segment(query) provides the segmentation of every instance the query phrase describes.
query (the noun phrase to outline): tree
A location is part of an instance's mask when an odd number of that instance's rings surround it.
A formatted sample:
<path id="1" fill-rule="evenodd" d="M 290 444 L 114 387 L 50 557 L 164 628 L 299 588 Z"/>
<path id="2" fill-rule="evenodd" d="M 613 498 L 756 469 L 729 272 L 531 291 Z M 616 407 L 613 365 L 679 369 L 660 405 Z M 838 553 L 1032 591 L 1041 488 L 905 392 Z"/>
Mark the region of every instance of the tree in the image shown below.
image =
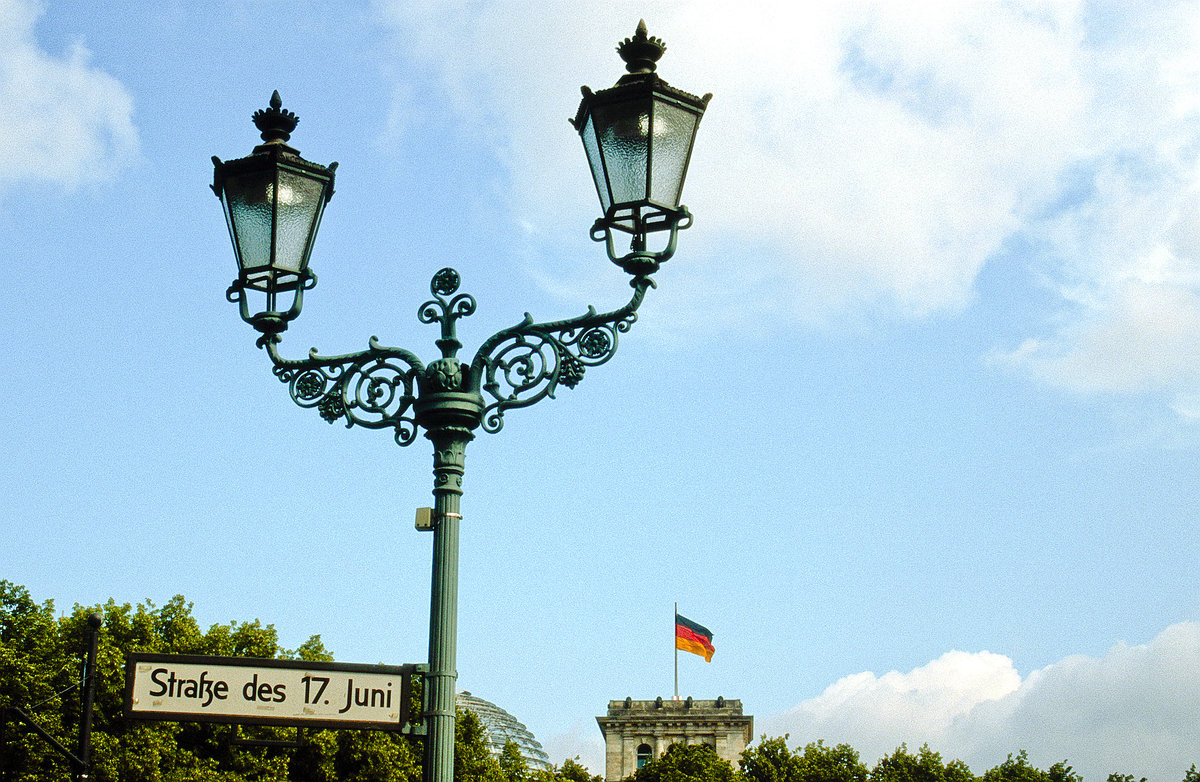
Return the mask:
<path id="1" fill-rule="evenodd" d="M 510 740 L 506 742 L 498 759 L 499 765 L 504 777 L 507 782 L 526 782 L 529 778 L 529 768 L 516 743 Z"/>
<path id="2" fill-rule="evenodd" d="M 1010 754 L 1004 762 L 984 773 L 980 782 L 1082 782 L 1082 777 L 1074 772 L 1065 760 L 1054 764 L 1044 772 L 1030 765 L 1026 750 L 1021 750 L 1016 757 Z"/>
<path id="3" fill-rule="evenodd" d="M 589 770 L 580 763 L 578 756 L 574 759 L 567 759 L 559 766 L 554 768 L 553 777 L 560 782 L 603 782 L 602 777 L 590 774 Z"/>
<path id="4" fill-rule="evenodd" d="M 819 740 L 805 746 L 803 754 L 799 756 L 800 778 L 801 782 L 867 782 L 868 770 L 860 760 L 859 753 L 849 745 L 844 743 L 828 748 Z"/>
<path id="5" fill-rule="evenodd" d="M 742 775 L 751 782 L 799 782 L 799 777 L 797 759 L 787 747 L 788 733 L 779 738 L 767 738 L 764 733 L 758 745 L 747 748 L 740 754 L 739 767 Z"/>
<path id="6" fill-rule="evenodd" d="M 1071 766 L 1067 765 L 1066 760 L 1055 763 L 1047 771 L 1047 777 L 1050 782 L 1082 782 L 1082 777 L 1074 772 Z M 1195 781 L 1200 782 L 1200 780 Z"/>
<path id="7" fill-rule="evenodd" d="M 39 605 L 26 589 L 6 581 L 0 581 L 0 708 L 19 708 L 31 715 L 41 727 L 66 746 L 72 746 L 68 724 L 64 724 L 59 693 L 70 692 L 77 666 L 61 648 L 62 643 L 51 600 Z M 18 782 L 39 779 L 49 782 L 68 779 L 60 757 L 41 739 L 25 731 L 10 731 L 5 751 L 9 768 L 27 770 L 25 777 L 13 777 Z"/>
<path id="8" fill-rule="evenodd" d="M 498 762 L 491 754 L 488 748 L 485 728 L 476 715 L 468 709 L 456 709 L 455 753 L 454 764 L 454 782 L 506 782 L 506 778 Z"/>
<path id="9" fill-rule="evenodd" d="M 1022 749 L 1015 758 L 1010 754 L 1004 762 L 984 773 L 982 777 L 982 782 L 1050 782 L 1049 775 L 1029 764 L 1026 751 Z"/>
<path id="10" fill-rule="evenodd" d="M 591 774 L 588 769 L 579 762 L 579 756 L 573 759 L 566 759 L 560 766 L 556 766 L 549 770 L 538 770 L 530 772 L 530 779 L 534 782 L 603 782 L 603 777 Z"/>
<path id="11" fill-rule="evenodd" d="M 0 707 L 22 709 L 59 742 L 74 749 L 79 719 L 79 663 L 90 613 L 100 613 L 104 622 L 97 651 L 96 692 L 92 740 L 94 782 L 419 782 L 420 749 L 402 735 L 379 731 L 310 731 L 197 723 L 145 722 L 123 718 L 125 660 L 130 651 L 316 660 L 333 659 L 315 634 L 294 651 L 280 648 L 274 626 L 257 621 L 216 624 L 202 631 L 192 613 L 192 604 L 177 595 L 159 607 L 148 601 L 135 607 L 110 601 L 102 606 L 75 606 L 68 615 L 56 619 L 53 602 L 36 603 L 25 588 L 0 579 Z M 66 761 L 41 738 L 10 723 L 4 747 L 9 782 L 69 782 L 72 776 Z M 260 738 L 298 740 L 297 749 L 237 747 L 230 742 L 236 733 Z M 477 729 L 463 745 L 463 754 L 474 757 L 486 750 Z M 465 774 L 460 782 L 501 782 L 497 776 Z"/>
<path id="12" fill-rule="evenodd" d="M 631 778 L 635 782 L 738 782 L 739 774 L 728 761 L 720 758 L 713 747 L 705 744 L 688 745 L 684 744 L 674 744 L 659 758 L 652 759 L 634 773 Z"/>
<path id="13" fill-rule="evenodd" d="M 829 747 L 819 740 L 804 747 L 803 752 L 789 750 L 786 743 L 788 735 L 778 738 L 768 738 L 764 735 L 758 744 L 742 752 L 739 764 L 742 775 L 750 782 L 866 782 L 868 771 L 865 765 L 861 763 L 857 751 L 845 744 Z"/>
<path id="14" fill-rule="evenodd" d="M 940 754 L 932 751 L 927 745 L 923 745 L 916 755 L 909 752 L 904 743 L 892 755 L 881 758 L 869 775 L 870 782 L 975 782 L 975 777 L 961 760 L 954 760 L 947 764 L 943 762 Z"/>

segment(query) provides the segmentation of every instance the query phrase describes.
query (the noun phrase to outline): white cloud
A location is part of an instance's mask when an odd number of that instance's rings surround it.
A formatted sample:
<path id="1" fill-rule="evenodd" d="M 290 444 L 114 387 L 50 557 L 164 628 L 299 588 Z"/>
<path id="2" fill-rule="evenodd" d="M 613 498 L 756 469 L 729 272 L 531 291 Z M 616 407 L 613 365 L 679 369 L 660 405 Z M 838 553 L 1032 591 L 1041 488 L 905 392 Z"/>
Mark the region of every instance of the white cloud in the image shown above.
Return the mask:
<path id="1" fill-rule="evenodd" d="M 1100 659 L 1074 656 L 1032 673 L 1022 681 L 1009 658 L 986 652 L 975 653 L 951 652 L 908 673 L 859 674 L 841 679 L 820 695 L 779 716 L 759 719 L 759 731 L 772 736 L 790 732 L 793 745 L 823 739 L 828 744 L 846 742 L 858 749 L 868 766 L 906 741 L 911 749 L 927 743 L 947 759 L 961 758 L 979 775 L 1024 748 L 1033 763 L 1043 769 L 1065 758 L 1087 782 L 1095 782 L 1113 772 L 1149 777 L 1150 782 L 1176 782 L 1200 756 L 1200 687 L 1200 624 L 1182 623 L 1169 627 L 1146 646 L 1117 645 Z"/>
<path id="2" fill-rule="evenodd" d="M 853 733 L 861 738 L 855 745 L 865 752 L 866 747 L 898 745 L 891 737 L 902 734 L 914 737 L 942 735 L 955 720 L 983 701 L 998 699 L 1010 694 L 1020 686 L 1020 678 L 1007 657 L 988 653 L 971 654 L 952 651 L 926 665 L 903 675 L 893 671 L 880 677 L 868 672 L 845 677 L 827 688 L 822 695 L 804 703 L 784 717 L 776 720 L 801 726 L 820 725 L 835 735 Z"/>
<path id="3" fill-rule="evenodd" d="M 1103 300 L 1091 306 L 1046 342 L 1031 339 L 1004 357 L 1010 363 L 1023 365 L 1033 374 L 1053 384 L 1080 391 L 1130 393 L 1165 388 L 1200 389 L 1200 291 L 1190 287 L 1132 279 L 1105 287 Z M 1175 405 L 1181 409 L 1186 406 L 1187 394 L 1180 394 Z"/>
<path id="4" fill-rule="evenodd" d="M 88 51 L 79 42 L 61 57 L 41 50 L 34 36 L 35 23 L 42 10 L 31 0 L 0 0 L 0 140 L 0 187 L 21 182 L 50 182 L 70 189 L 87 182 L 106 180 L 133 157 L 138 147 L 137 133 L 132 121 L 132 98 L 116 79 L 90 65 Z"/>
<path id="5" fill-rule="evenodd" d="M 975 275 L 1027 212 L 1053 189 L 1056 172 L 1080 144 L 1078 116 L 1084 97 L 1071 59 L 1079 34 L 1071 22 L 1070 4 L 1035 3 L 1037 16 L 1008 2 L 928 5 L 923 13 L 893 4 L 699 1 L 691 4 L 614 2 L 598 12 L 555 2 L 533 3 L 518 15 L 501 3 L 475 4 L 472 12 L 393 0 L 379 4 L 407 51 L 437 64 L 455 105 L 471 123 L 499 122 L 502 158 L 511 166 L 514 201 L 525 223 L 553 233 L 563 197 L 576 204 L 593 197 L 585 185 L 562 192 L 563 171 L 587 172 L 577 142 L 568 132 L 548 138 L 541 117 L 569 115 L 576 82 L 606 87 L 621 73 L 619 59 L 595 41 L 622 19 L 627 36 L 641 14 L 670 47 L 659 71 L 677 87 L 716 95 L 703 124 L 686 198 L 708 233 L 770 252 L 736 260 L 737 268 L 757 266 L 790 301 L 787 308 L 798 317 L 867 301 L 918 316 L 968 303 Z M 445 51 L 490 52 L 486 57 L 447 57 Z"/>
<path id="6" fill-rule="evenodd" d="M 570 132 L 548 134 L 543 118 L 571 114 L 575 83 L 602 87 L 619 74 L 619 62 L 602 41 L 629 34 L 639 15 L 670 46 L 659 72 L 682 89 L 716 94 L 703 123 L 684 198 L 698 218 L 683 242 L 690 269 L 664 296 L 700 322 L 744 323 L 760 315 L 822 321 L 863 310 L 915 317 L 958 312 L 972 303 L 979 271 L 1022 238 L 1050 259 L 1037 267 L 1061 304 L 1056 322 L 1025 324 L 1030 341 L 1002 356 L 1009 364 L 1049 383 L 1080 391 L 1174 393 L 1178 410 L 1199 392 L 1190 345 L 1200 344 L 1200 131 L 1200 3 L 1178 0 L 1132 5 L 1061 0 L 896 3 L 849 0 L 797 3 L 778 0 L 613 1 L 600 8 L 545 0 L 524 4 L 522 14 L 499 2 L 426 4 L 404 0 L 377 0 L 377 7 L 400 41 L 398 49 L 432 66 L 446 85 L 456 111 L 495 144 L 497 157 L 507 168 L 514 219 L 555 250 L 563 246 L 562 231 L 582 232 L 586 219 L 564 225 L 563 214 L 593 214 L 583 156 Z M 412 92 L 398 87 L 392 112 L 398 117 L 417 110 Z M 554 278 L 589 275 L 556 259 Z M 744 313 L 747 298 L 757 302 L 754 315 Z"/>
<path id="7" fill-rule="evenodd" d="M 1093 153 L 1065 176 L 1072 180 L 1073 197 L 1030 230 L 1041 230 L 1059 262 L 1046 270 L 1046 281 L 1063 302 L 1056 324 L 1000 357 L 1050 384 L 1081 392 L 1134 393 L 1162 391 L 1174 397 L 1174 409 L 1185 416 L 1200 388 L 1200 106 L 1200 6 L 1193 1 L 1151 4 L 1149 14 L 1115 5 L 1105 30 L 1108 37 L 1085 51 L 1094 94 L 1092 101 Z"/>

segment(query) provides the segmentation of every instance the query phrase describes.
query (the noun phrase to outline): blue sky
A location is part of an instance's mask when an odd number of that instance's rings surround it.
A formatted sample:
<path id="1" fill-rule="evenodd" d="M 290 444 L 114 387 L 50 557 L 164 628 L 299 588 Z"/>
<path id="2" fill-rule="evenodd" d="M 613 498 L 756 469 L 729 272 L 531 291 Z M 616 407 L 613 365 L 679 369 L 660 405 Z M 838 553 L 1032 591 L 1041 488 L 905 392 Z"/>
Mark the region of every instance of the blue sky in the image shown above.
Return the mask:
<path id="1" fill-rule="evenodd" d="M 1169 782 L 1200 758 L 1200 585 L 1194 524 L 1200 498 L 1200 7 L 1194 2 L 623 2 L 326 3 L 274 0 L 102 4 L 0 0 L 0 331 L 10 356 L 0 377 L 7 423 L 0 431 L 0 574 L 59 604 L 189 598 L 203 623 L 262 618 L 292 647 L 317 632 L 344 662 L 418 662 L 426 655 L 429 537 L 412 530 L 413 508 L 430 503 L 431 456 L 424 440 L 402 450 L 380 432 L 342 429 L 292 405 L 224 293 L 235 267 L 211 178 L 210 156 L 242 157 L 258 140 L 248 117 L 277 90 L 302 120 L 291 142 L 311 161 L 341 164 L 312 263 L 321 280 L 281 346 L 286 355 L 363 349 L 370 335 L 435 358 L 434 330 L 415 319 L 435 270 L 454 265 L 480 308 L 459 326 L 465 353 L 527 312 L 547 321 L 625 302 L 626 278 L 586 236 L 599 211 L 581 147 L 569 124 L 582 84 L 605 88 L 622 73 L 612 47 L 643 19 L 669 45 L 659 73 L 680 89 L 713 94 L 683 197 L 696 217 L 613 361 L 555 400 L 510 413 L 500 435 L 481 434 L 468 450 L 461 572 L 459 685 L 516 713 L 559 759 L 578 754 L 597 772 L 604 757 L 594 719 L 611 699 L 672 694 L 671 605 L 715 631 L 716 657 L 680 659 L 682 694 L 741 698 L 760 732 L 855 743 L 870 764 L 903 741 L 966 760 L 978 774 L 1024 747 L 1042 768 L 1066 757 L 1091 782 L 1114 771 Z"/>

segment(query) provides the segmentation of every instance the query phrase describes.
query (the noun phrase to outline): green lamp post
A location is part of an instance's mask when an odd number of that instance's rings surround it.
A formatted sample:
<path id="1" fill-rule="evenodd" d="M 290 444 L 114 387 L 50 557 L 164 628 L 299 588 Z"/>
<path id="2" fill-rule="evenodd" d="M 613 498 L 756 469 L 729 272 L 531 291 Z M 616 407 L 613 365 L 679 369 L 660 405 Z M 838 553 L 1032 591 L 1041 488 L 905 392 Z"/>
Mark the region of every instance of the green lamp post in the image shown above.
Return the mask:
<path id="1" fill-rule="evenodd" d="M 592 225 L 592 239 L 605 243 L 608 258 L 632 275 L 633 296 L 624 306 L 607 313 L 589 312 L 566 320 L 537 323 L 530 317 L 487 338 L 469 362 L 460 361 L 455 321 L 475 312 L 475 298 L 459 291 L 460 275 L 448 267 L 435 272 L 430 285 L 432 298 L 417 309 L 419 322 L 440 325 L 439 357 L 427 365 L 409 350 L 384 346 L 372 337 L 366 350 L 342 355 L 285 359 L 278 351 L 282 333 L 301 310 L 303 293 L 317 283 L 308 263 L 323 210 L 332 195 L 336 162 L 327 167 L 306 161 L 287 143 L 299 119 L 273 94 L 269 108 L 253 114 L 263 140 L 248 157 L 224 162 L 214 157 L 214 191 L 223 203 L 239 271 L 226 296 L 260 335 L 258 340 L 296 405 L 316 409 L 327 422 L 389 430 L 399 445 L 414 443 L 419 430 L 434 444 L 433 544 L 428 672 L 425 687 L 425 782 L 452 782 L 456 676 L 458 539 L 465 449 L 478 429 L 494 433 L 502 428 L 506 410 L 528 406 L 580 383 L 587 368 L 607 362 L 616 352 L 619 335 L 630 330 L 657 268 L 674 254 L 678 231 L 691 225 L 691 215 L 679 200 L 698 123 L 711 96 L 697 97 L 668 86 L 654 71 L 665 45 L 647 34 L 644 22 L 617 48 L 629 71 L 614 87 L 596 92 L 583 87 L 583 98 L 573 124 L 580 131 L 604 214 Z M 630 236 L 629 252 L 617 252 L 617 235 Z M 661 237 L 650 250 L 650 236 Z"/>

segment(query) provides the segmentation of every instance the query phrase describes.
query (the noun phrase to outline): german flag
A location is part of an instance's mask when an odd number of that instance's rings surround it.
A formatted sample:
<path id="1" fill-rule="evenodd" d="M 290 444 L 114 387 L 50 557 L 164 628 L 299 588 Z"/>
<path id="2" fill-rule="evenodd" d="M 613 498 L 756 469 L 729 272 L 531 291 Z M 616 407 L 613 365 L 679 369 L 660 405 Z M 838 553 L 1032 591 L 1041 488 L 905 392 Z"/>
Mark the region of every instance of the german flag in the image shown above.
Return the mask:
<path id="1" fill-rule="evenodd" d="M 712 643 L 713 633 L 706 628 L 676 613 L 675 622 L 676 649 L 703 656 L 706 662 L 710 662 L 715 649 Z"/>

